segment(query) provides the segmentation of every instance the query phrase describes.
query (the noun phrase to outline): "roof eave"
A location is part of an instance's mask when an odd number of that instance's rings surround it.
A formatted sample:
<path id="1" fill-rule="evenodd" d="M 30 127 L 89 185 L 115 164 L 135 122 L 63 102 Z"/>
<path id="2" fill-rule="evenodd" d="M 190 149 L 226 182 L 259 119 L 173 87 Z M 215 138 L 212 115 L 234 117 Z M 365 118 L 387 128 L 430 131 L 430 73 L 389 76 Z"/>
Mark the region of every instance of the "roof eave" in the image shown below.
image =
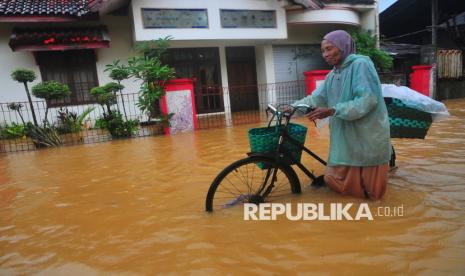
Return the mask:
<path id="1" fill-rule="evenodd" d="M 92 12 L 98 12 L 100 16 L 108 14 L 122 7 L 127 4 L 130 0 L 95 0 L 92 2 L 90 7 Z"/>
<path id="2" fill-rule="evenodd" d="M 324 7 L 323 3 L 319 0 L 290 0 L 292 3 L 300 6 L 307 9 L 321 9 Z"/>
<path id="3" fill-rule="evenodd" d="M 31 22 L 65 22 L 76 21 L 81 19 L 73 16 L 43 16 L 39 15 L 19 16 L 15 15 L 9 16 L 0 15 L 0 22 L 18 23 Z"/>
<path id="4" fill-rule="evenodd" d="M 92 49 L 109 48 L 110 46 L 110 42 L 108 41 L 103 41 L 101 42 L 93 42 L 82 44 L 66 45 L 62 44 L 48 45 L 30 45 L 12 46 L 10 45 L 11 49 L 15 52 L 24 51 L 28 51 L 32 52 L 39 51 L 62 51 L 66 50 L 87 49 Z"/>

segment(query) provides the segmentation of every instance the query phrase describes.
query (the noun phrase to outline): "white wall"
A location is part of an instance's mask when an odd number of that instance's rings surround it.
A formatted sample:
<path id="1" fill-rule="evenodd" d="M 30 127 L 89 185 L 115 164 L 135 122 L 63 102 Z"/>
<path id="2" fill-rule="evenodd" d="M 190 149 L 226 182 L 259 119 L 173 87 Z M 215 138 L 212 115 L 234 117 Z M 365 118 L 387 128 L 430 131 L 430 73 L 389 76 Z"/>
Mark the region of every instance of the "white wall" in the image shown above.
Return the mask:
<path id="1" fill-rule="evenodd" d="M 37 73 L 37 80 L 33 83 L 28 85 L 30 89 L 33 85 L 41 81 L 41 77 L 39 69 L 35 62 L 32 52 L 13 52 L 8 45 L 9 40 L 14 24 L 0 24 L 0 82 L 2 85 L 0 89 L 0 103 L 5 102 L 27 102 L 27 97 L 23 85 L 12 80 L 10 76 L 12 70 L 21 67 L 32 69 Z M 119 58 L 123 63 L 127 63 L 127 59 L 136 54 L 132 50 L 132 33 L 131 26 L 132 22 L 128 16 L 107 16 L 101 19 L 101 23 L 107 26 L 111 40 L 109 48 L 96 49 L 96 55 L 97 59 L 96 64 L 97 76 L 99 85 L 103 85 L 108 82 L 112 81 L 105 70 L 105 65 L 111 63 L 114 59 Z M 130 79 L 122 82 L 125 87 L 123 93 L 128 94 L 133 93 L 137 93 L 139 89 L 139 83 L 134 81 L 134 79 Z M 126 104 L 126 108 L 129 109 L 131 114 L 140 115 L 140 111 L 134 106 L 138 97 L 134 97 L 131 104 Z M 0 123 L 4 121 L 14 121 L 19 118 L 11 117 L 14 113 L 10 114 L 4 112 L 0 112 Z M 87 105 L 81 105 L 77 106 L 68 106 L 68 110 L 80 113 L 89 106 Z M 101 113 L 101 108 L 98 106 L 91 117 L 98 117 Z M 43 119 L 43 110 L 36 112 L 39 120 Z M 49 116 L 49 121 L 55 121 L 54 113 L 54 109 L 50 109 L 53 116 Z M 26 119 L 30 117 L 25 113 Z M 33 100 L 41 100 L 33 97 Z"/>
<path id="2" fill-rule="evenodd" d="M 332 31 L 340 29 L 350 32 L 356 29 L 356 26 L 347 25 L 343 24 L 320 24 L 300 25 L 288 24 L 288 39 L 279 41 L 277 40 L 273 42 L 274 45 L 279 44 L 320 44 L 325 34 Z"/>
<path id="3" fill-rule="evenodd" d="M 133 51 L 132 30 L 131 24 L 132 24 L 130 17 L 122 16 L 107 16 L 101 19 L 103 25 L 107 26 L 109 31 L 109 35 L 111 39 L 110 48 L 97 49 L 97 60 L 96 64 L 99 83 L 101 85 L 112 81 L 109 77 L 107 72 L 104 72 L 105 68 L 105 65 L 112 63 L 113 60 L 120 59 L 122 63 L 127 64 L 127 59 L 138 54 Z M 126 80 L 121 83 L 125 86 L 124 93 L 135 93 L 139 91 L 140 83 L 134 81 L 134 79 Z"/>
<path id="4" fill-rule="evenodd" d="M 332 9 L 310 10 L 305 10 L 292 12 L 288 12 L 287 22 L 294 24 L 331 24 L 344 24 L 353 25 L 357 26 L 360 25 L 360 17 L 358 12 L 356 11 L 344 8 L 345 9 L 330 8 Z"/>
<path id="5" fill-rule="evenodd" d="M 365 30 L 369 30 L 374 34 L 378 36 L 379 32 L 377 9 L 372 9 L 361 13 L 360 19 L 361 24 L 361 28 Z"/>
<path id="6" fill-rule="evenodd" d="M 204 0 L 180 0 L 176 1 L 168 0 L 159 0 L 155 1 L 149 0 L 133 0 L 131 5 L 134 18 L 135 37 L 136 41 L 141 41 L 155 39 L 170 36 L 177 40 L 240 39 L 285 39 L 287 35 L 286 30 L 286 17 L 285 10 L 281 7 L 282 3 L 275 0 L 236 0 L 232 1 Z M 209 28 L 203 29 L 144 29 L 142 21 L 142 8 L 206 9 L 207 9 Z M 262 10 L 276 10 L 277 28 L 267 29 L 269 28 L 258 29 L 240 28 L 242 29 L 226 28 L 221 28 L 219 9 L 239 9 Z"/>
<path id="7" fill-rule="evenodd" d="M 11 79 L 11 72 L 17 68 L 26 68 L 34 70 L 38 78 L 33 84 L 37 83 L 41 81 L 40 72 L 38 67 L 31 52 L 13 52 L 8 44 L 11 33 L 14 26 L 10 23 L 0 24 L 0 102 L 23 101 L 28 100 L 23 85 Z"/>
<path id="8" fill-rule="evenodd" d="M 17 52 L 13 52 L 8 44 L 14 25 L 10 24 L 0 24 L 0 82 L 2 85 L 0 89 L 0 102 L 21 101 L 28 101 L 22 85 L 12 80 L 10 76 L 11 72 L 16 68 L 22 67 L 34 70 L 38 78 L 31 86 L 41 81 L 41 77 L 39 68 L 35 62 L 32 52 L 23 51 Z M 97 59 L 96 66 L 99 84 L 101 85 L 111 81 L 106 71 L 104 73 L 105 65 L 111 63 L 114 59 L 118 58 L 126 63 L 127 59 L 136 54 L 132 51 L 131 26 L 131 21 L 129 17 L 115 16 L 108 16 L 102 19 L 102 23 L 108 27 L 111 40 L 110 48 L 96 49 Z M 138 91 L 138 84 L 131 80 L 127 80 L 122 83 L 126 86 L 125 93 L 133 93 Z"/>

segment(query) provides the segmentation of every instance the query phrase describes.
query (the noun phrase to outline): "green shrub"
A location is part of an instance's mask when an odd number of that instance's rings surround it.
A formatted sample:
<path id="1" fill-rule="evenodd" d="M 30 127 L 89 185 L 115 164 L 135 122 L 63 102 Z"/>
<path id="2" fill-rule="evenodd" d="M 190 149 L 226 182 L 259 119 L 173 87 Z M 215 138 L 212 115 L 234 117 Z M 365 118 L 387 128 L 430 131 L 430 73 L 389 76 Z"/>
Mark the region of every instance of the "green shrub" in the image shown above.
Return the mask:
<path id="1" fill-rule="evenodd" d="M 124 87 L 124 86 L 118 83 L 112 82 L 106 84 L 102 87 L 108 92 L 115 93 L 125 88 Z"/>
<path id="2" fill-rule="evenodd" d="M 70 95 L 70 91 L 68 85 L 64 84 L 54 81 L 46 81 L 35 85 L 32 87 L 32 91 L 33 95 L 39 98 L 46 100 L 46 108 L 44 122 L 44 126 L 48 126 L 48 118 L 49 102 L 47 101 L 61 99 L 65 97 Z"/>
<path id="3" fill-rule="evenodd" d="M 38 98 L 44 99 L 47 100 L 52 100 L 61 99 L 65 97 L 70 95 L 71 93 L 68 86 L 65 84 L 60 83 L 55 81 L 47 81 L 37 84 L 32 87 L 32 94 Z"/>
<path id="4" fill-rule="evenodd" d="M 102 117 L 98 118 L 95 122 L 94 127 L 96 129 L 107 129 L 108 124 L 104 117 Z"/>
<path id="5" fill-rule="evenodd" d="M 12 79 L 18 82 L 23 83 L 32 82 L 36 79 L 36 75 L 34 71 L 29 69 L 21 68 L 17 68 L 19 69 L 14 70 L 11 74 Z"/>
<path id="6" fill-rule="evenodd" d="M 96 98 L 97 102 L 101 105 L 105 105 L 109 104 L 112 105 L 116 103 L 116 97 L 114 94 L 110 93 L 106 90 L 104 86 L 98 86 L 100 87 L 95 87 L 90 90 L 90 94 Z"/>
<path id="7" fill-rule="evenodd" d="M 62 141 L 58 133 L 57 129 L 53 126 L 37 126 L 30 124 L 26 125 L 27 136 L 31 138 L 36 148 L 51 147 L 62 146 Z"/>
<path id="8" fill-rule="evenodd" d="M 18 124 L 13 122 L 12 124 L 6 124 L 2 126 L 0 126 L 0 139 L 13 139 L 20 138 L 26 136 L 26 130 L 24 124 Z"/>
<path id="9" fill-rule="evenodd" d="M 130 71 L 129 71 L 127 66 L 120 64 L 120 60 L 116 59 L 118 60 L 114 60 L 111 64 L 106 65 L 106 69 L 103 71 L 108 72 L 109 70 L 110 74 L 109 75 L 111 79 L 118 81 L 121 81 L 127 79 L 130 75 Z"/>
<path id="10" fill-rule="evenodd" d="M 69 111 L 66 109 L 60 108 L 58 111 L 58 117 L 57 115 L 58 120 L 57 129 L 58 133 L 62 134 L 69 133 L 76 133 L 81 131 L 85 118 L 95 109 L 92 107 L 88 107 L 83 113 L 78 116 L 77 113 Z"/>
<path id="11" fill-rule="evenodd" d="M 96 120 L 95 127 L 98 128 L 105 128 L 110 132 L 111 136 L 115 138 L 130 137 L 134 135 L 138 128 L 139 123 L 138 120 L 124 120 L 122 114 L 116 110 L 112 110 L 110 114 L 105 114 L 104 116 Z"/>
<path id="12" fill-rule="evenodd" d="M 363 55 L 370 57 L 374 64 L 377 69 L 383 71 L 387 71 L 392 69 L 393 65 L 393 58 L 387 53 L 381 50 L 376 47 L 377 40 L 375 36 L 371 35 L 370 31 L 358 31 L 353 33 L 352 32 L 352 37 L 356 45 L 357 53 Z"/>

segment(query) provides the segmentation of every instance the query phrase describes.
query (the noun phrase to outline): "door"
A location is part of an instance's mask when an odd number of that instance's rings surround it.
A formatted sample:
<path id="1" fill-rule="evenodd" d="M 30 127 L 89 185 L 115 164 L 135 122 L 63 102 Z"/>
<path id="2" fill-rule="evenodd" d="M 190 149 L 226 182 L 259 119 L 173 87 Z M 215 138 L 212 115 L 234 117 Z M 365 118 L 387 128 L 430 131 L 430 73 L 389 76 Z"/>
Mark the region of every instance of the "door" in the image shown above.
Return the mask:
<path id="1" fill-rule="evenodd" d="M 257 89 L 255 51 L 255 47 L 226 47 L 226 54 L 228 78 L 229 90 L 230 94 L 231 110 L 232 111 L 258 110 L 259 106 L 258 94 Z"/>
<path id="2" fill-rule="evenodd" d="M 287 104 L 292 102 L 305 96 L 305 86 L 304 82 L 305 78 L 303 72 L 311 70 L 315 70 L 328 69 L 329 67 L 322 58 L 319 45 L 275 45 L 273 48 L 274 67 L 276 83 L 276 92 L 277 102 Z"/>
<path id="3" fill-rule="evenodd" d="M 181 78 L 196 78 L 194 89 L 196 109 L 197 113 L 201 114 L 203 113 L 220 112 L 224 111 L 223 98 L 223 92 L 221 84 L 221 76 L 219 58 L 219 49 L 215 47 L 216 48 L 189 48 L 169 49 L 164 58 L 165 63 L 173 67 L 176 71 L 176 77 Z"/>

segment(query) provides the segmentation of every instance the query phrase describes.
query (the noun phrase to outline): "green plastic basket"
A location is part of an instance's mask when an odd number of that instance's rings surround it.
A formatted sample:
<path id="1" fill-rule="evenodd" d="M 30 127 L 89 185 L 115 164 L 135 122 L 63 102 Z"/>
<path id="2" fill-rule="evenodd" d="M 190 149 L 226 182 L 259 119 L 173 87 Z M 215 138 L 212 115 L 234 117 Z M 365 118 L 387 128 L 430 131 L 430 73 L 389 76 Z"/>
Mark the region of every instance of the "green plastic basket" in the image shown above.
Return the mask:
<path id="1" fill-rule="evenodd" d="M 260 128 L 255 128 L 249 129 L 248 134 L 250 146 L 252 152 L 263 153 L 267 153 L 275 151 L 278 145 L 279 132 L 277 127 L 264 127 Z M 307 128 L 301 125 L 291 123 L 287 126 L 289 135 L 299 142 L 299 144 L 304 145 L 306 137 Z M 295 163 L 293 160 L 300 162 L 302 153 L 303 151 L 289 141 L 284 142 L 284 147 L 291 155 L 293 159 L 286 159 L 285 162 L 290 165 Z"/>
<path id="2" fill-rule="evenodd" d="M 430 113 L 425 112 L 406 106 L 401 100 L 393 98 L 385 98 L 385 100 L 388 112 L 390 125 L 390 134 L 391 138 L 415 138 L 424 139 L 432 123 L 432 117 Z"/>

